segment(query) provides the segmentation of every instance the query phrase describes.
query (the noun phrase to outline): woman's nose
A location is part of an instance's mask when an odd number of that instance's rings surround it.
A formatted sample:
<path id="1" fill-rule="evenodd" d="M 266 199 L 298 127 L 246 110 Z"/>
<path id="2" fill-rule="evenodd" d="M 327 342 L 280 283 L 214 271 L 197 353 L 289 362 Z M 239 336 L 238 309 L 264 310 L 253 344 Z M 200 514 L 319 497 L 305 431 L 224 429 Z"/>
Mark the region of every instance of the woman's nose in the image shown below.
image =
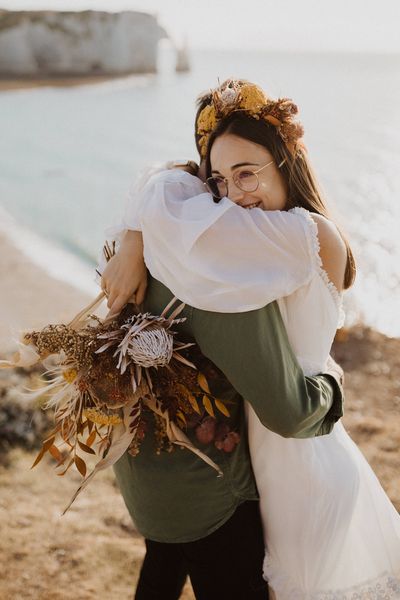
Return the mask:
<path id="1" fill-rule="evenodd" d="M 245 192 L 238 187 L 236 186 L 234 182 L 231 182 L 229 188 L 229 192 L 228 196 L 230 200 L 238 204 L 240 204 L 244 201 Z"/>

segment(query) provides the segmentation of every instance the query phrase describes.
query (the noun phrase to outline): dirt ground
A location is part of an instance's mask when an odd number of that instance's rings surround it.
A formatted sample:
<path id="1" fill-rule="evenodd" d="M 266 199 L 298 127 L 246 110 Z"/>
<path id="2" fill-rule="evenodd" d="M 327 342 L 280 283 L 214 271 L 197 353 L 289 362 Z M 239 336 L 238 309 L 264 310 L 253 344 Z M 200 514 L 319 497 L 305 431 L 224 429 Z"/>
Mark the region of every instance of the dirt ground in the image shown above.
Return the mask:
<path id="1" fill-rule="evenodd" d="M 50 463 L 44 461 L 31 472 L 30 466 L 36 453 L 14 448 L 8 455 L 8 466 L 0 466 L 0 561 L 3 573 L 0 584 L 0 600 L 64 600 L 69 597 L 78 600 L 91 600 L 95 598 L 122 600 L 132 598 L 144 549 L 142 539 L 135 531 L 114 482 L 112 471 L 100 473 L 95 481 L 91 483 L 65 516 L 60 517 L 61 510 L 77 486 L 80 476 L 76 473 L 64 478 L 57 478 Z M 400 340 L 387 338 L 371 330 L 358 328 L 342 334 L 335 346 L 335 355 L 345 368 L 347 393 L 345 425 L 370 462 L 396 507 L 400 510 Z M 193 599 L 193 594 L 188 583 L 182 599 Z"/>

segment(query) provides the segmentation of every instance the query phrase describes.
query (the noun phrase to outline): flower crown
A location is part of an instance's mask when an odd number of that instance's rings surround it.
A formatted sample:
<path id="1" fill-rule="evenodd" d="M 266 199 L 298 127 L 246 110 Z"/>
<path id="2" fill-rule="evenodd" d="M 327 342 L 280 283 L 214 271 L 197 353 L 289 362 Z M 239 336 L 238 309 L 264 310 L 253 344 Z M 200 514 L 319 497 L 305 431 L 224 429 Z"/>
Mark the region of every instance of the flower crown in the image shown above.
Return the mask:
<path id="1" fill-rule="evenodd" d="M 289 98 L 280 98 L 276 100 L 270 99 L 258 85 L 250 83 L 242 83 L 236 80 L 229 80 L 211 92 L 211 102 L 200 112 L 197 122 L 197 135 L 200 136 L 198 141 L 202 158 L 206 156 L 209 137 L 221 120 L 234 112 L 242 112 L 257 120 L 261 119 L 268 123 L 273 125 L 293 156 L 296 156 L 299 146 L 299 141 L 304 133 L 303 126 L 293 118 L 298 112 L 297 106 Z"/>

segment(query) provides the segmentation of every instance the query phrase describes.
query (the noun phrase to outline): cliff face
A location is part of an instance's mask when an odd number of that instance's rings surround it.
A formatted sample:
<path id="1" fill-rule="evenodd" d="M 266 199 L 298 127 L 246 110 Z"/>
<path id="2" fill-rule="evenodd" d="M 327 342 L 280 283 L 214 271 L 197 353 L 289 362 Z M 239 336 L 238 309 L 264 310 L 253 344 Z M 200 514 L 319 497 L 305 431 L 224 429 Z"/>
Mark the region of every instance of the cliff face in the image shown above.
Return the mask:
<path id="1" fill-rule="evenodd" d="M 155 17 L 144 13 L 127 11 L 118 13 L 110 13 L 94 11 L 74 12 L 39 11 L 10 11 L 0 10 L 0 75 L 25 75 L 36 76 L 51 75 L 141 73 L 156 72 L 158 40 L 167 36 L 165 30 L 158 25 Z"/>

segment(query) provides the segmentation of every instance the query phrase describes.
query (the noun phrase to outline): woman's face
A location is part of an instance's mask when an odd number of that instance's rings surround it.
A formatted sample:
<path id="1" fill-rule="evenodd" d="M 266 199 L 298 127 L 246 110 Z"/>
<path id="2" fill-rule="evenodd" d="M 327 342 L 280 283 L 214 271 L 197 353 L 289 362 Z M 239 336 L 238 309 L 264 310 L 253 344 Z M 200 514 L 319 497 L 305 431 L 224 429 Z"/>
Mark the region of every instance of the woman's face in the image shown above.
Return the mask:
<path id="1" fill-rule="evenodd" d="M 287 188 L 281 173 L 270 152 L 265 148 L 257 144 L 232 134 L 227 133 L 222 135 L 215 140 L 211 149 L 210 158 L 213 177 L 222 177 L 228 179 L 228 198 L 237 204 L 248 209 L 257 207 L 266 210 L 283 210 L 286 205 L 287 195 Z M 250 192 L 244 191 L 236 185 L 233 176 L 241 172 L 244 182 L 246 178 L 246 172 L 256 171 L 271 162 L 272 163 L 258 173 L 259 184 L 257 190 Z"/>

